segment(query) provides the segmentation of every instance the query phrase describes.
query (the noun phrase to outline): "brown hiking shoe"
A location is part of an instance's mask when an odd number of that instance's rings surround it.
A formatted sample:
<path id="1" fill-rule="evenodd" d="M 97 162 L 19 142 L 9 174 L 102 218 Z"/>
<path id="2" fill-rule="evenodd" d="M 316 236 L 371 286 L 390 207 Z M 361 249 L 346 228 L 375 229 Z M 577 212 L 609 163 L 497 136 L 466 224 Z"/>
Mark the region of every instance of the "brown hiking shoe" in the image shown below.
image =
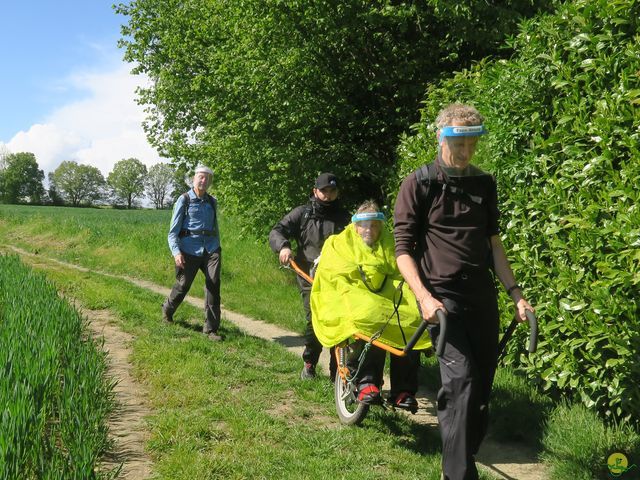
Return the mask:
<path id="1" fill-rule="evenodd" d="M 215 342 L 219 342 L 223 340 L 223 337 L 215 332 L 209 332 L 207 335 L 208 339 Z"/>

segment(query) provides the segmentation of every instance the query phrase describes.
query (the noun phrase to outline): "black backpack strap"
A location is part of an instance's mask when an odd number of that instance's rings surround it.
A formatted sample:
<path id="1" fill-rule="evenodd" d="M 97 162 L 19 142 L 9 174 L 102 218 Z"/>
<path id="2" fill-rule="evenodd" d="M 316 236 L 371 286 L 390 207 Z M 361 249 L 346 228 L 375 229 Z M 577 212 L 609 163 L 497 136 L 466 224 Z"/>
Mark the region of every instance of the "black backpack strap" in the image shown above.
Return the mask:
<path id="1" fill-rule="evenodd" d="M 209 202 L 214 212 L 214 214 L 217 213 L 217 202 L 215 198 L 211 195 L 207 193 L 206 195 Z"/>
<path id="2" fill-rule="evenodd" d="M 426 185 L 426 194 L 424 198 L 425 205 L 429 204 L 428 200 L 431 198 L 434 191 L 433 185 L 439 185 L 437 178 L 437 170 L 434 162 L 423 165 L 414 172 L 416 180 L 419 185 Z"/>
<path id="3" fill-rule="evenodd" d="M 300 224 L 300 233 L 301 235 L 304 231 L 307 224 L 313 213 L 313 207 L 311 203 L 308 203 L 305 207 L 303 211 L 302 218 Z"/>
<path id="4" fill-rule="evenodd" d="M 190 202 L 190 199 L 189 192 L 186 192 L 182 194 L 182 196 L 184 199 L 184 210 L 183 214 L 185 218 L 188 214 L 188 210 Z"/>

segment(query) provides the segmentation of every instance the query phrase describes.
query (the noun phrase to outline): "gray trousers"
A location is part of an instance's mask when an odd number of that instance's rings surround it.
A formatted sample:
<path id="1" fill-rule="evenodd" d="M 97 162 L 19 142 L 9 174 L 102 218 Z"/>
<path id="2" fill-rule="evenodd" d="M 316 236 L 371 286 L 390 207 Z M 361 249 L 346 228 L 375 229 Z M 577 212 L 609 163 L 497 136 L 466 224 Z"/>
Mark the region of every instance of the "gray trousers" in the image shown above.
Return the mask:
<path id="1" fill-rule="evenodd" d="M 198 271 L 202 271 L 205 276 L 205 321 L 203 329 L 203 333 L 217 332 L 220 325 L 221 310 L 220 303 L 220 279 L 221 257 L 221 250 L 220 248 L 213 253 L 205 253 L 202 257 L 184 254 L 185 264 L 184 268 L 180 268 L 176 267 L 176 281 L 165 303 L 167 309 L 172 315 L 181 303 L 188 292 Z"/>
<path id="2" fill-rule="evenodd" d="M 310 307 L 311 284 L 297 275 L 297 281 L 304 308 L 306 321 L 306 325 L 304 337 L 305 348 L 302 355 L 303 361 L 315 365 L 317 364 L 322 351 L 323 347 L 317 338 L 313 329 L 311 308 Z M 330 358 L 329 373 L 331 379 L 335 378 L 337 367 L 337 363 L 334 352 L 333 346 L 330 350 Z"/>

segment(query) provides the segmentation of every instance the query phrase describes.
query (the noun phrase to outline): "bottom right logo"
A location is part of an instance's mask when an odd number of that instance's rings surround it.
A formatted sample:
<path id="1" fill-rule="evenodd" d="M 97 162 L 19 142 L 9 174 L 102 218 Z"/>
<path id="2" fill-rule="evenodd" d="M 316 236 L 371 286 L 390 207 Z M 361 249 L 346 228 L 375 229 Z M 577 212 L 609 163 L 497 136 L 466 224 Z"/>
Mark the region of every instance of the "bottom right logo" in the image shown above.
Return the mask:
<path id="1" fill-rule="evenodd" d="M 625 454 L 618 452 L 613 452 L 608 458 L 607 463 L 608 469 L 611 475 L 616 478 L 621 476 L 632 469 L 636 468 L 636 464 L 629 465 L 629 462 Z"/>

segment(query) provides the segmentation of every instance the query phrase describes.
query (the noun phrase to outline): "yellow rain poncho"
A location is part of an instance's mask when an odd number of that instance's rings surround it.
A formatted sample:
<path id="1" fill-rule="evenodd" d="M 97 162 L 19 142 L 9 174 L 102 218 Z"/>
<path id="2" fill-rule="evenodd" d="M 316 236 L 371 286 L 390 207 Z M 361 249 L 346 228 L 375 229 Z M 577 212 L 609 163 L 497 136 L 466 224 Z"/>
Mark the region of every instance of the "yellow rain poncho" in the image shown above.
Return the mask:
<path id="1" fill-rule="evenodd" d="M 326 347 L 334 346 L 358 332 L 371 337 L 387 324 L 379 341 L 397 348 L 403 348 L 405 344 L 396 316 L 390 319 L 394 310 L 394 295 L 398 298 L 400 294 L 396 290 L 402 278 L 397 268 L 394 252 L 394 240 L 392 234 L 384 229 L 373 248 L 366 245 L 356 231 L 353 222 L 340 234 L 331 236 L 325 241 L 312 286 L 311 303 L 313 327 L 318 340 Z M 415 296 L 407 285 L 403 284 L 403 297 L 399 308 L 400 322 L 406 341 L 410 339 L 422 320 L 417 307 Z M 426 331 L 414 349 L 425 349 L 432 346 Z M 360 266 L 371 290 L 377 290 L 387 278 L 381 291 L 373 294 L 365 284 L 358 267 Z"/>

